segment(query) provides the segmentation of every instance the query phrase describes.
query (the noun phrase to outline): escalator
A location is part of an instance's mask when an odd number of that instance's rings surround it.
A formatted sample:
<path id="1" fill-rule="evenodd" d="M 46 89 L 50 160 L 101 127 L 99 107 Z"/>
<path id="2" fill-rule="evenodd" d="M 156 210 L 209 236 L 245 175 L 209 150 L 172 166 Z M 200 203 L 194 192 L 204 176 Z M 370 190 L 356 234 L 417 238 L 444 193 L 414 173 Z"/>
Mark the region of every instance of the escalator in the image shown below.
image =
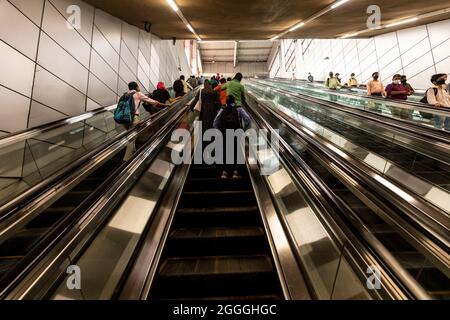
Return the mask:
<path id="1" fill-rule="evenodd" d="M 222 300 L 345 299 L 371 299 L 448 298 L 450 291 L 445 273 L 417 243 L 426 238 L 420 232 L 414 242 L 384 215 L 397 215 L 387 203 L 385 213 L 361 200 L 362 187 L 357 188 L 330 169 L 335 164 L 299 138 L 288 122 L 283 123 L 255 100 L 249 99 L 254 129 L 280 130 L 282 142 L 281 163 L 275 163 L 275 171 L 265 177 L 261 172 L 261 164 L 272 161 L 271 146 L 259 150 L 262 141 L 247 142 L 258 147 L 256 155 L 247 155 L 247 165 L 239 168 L 242 179 L 220 179 L 224 167 L 220 165 L 173 165 L 172 152 L 180 148 L 171 141 L 172 132 L 176 127 L 193 129 L 194 115 L 181 113 L 163 128 L 151 144 L 147 144 L 132 161 L 123 167 L 102 195 L 83 212 L 85 221 L 57 240 L 41 266 L 33 269 L 8 295 L 9 299 L 60 299 L 83 300 L 89 299 Z M 69 265 L 78 265 L 84 274 L 81 290 L 69 290 L 66 284 L 66 270 Z M 381 290 L 368 290 L 366 269 L 373 266 L 380 270 L 383 277 Z M 372 199 L 378 195 L 366 194 Z"/>
<path id="2" fill-rule="evenodd" d="M 339 111 L 331 111 L 320 105 L 297 99 L 293 99 L 286 95 L 276 93 L 253 84 L 249 84 L 250 88 L 266 101 L 273 102 L 275 108 L 279 109 L 297 122 L 318 134 L 367 165 L 412 191 L 448 214 L 450 210 L 448 203 L 450 196 L 450 164 L 448 156 L 448 145 L 428 139 L 428 143 L 419 149 L 412 139 L 405 136 L 400 139 L 393 139 L 397 132 L 378 127 L 369 121 L 361 119 Z M 430 150 L 441 148 L 442 153 L 439 157 Z M 440 196 L 431 196 L 435 194 Z"/>
<path id="3" fill-rule="evenodd" d="M 450 295 L 450 286 L 449 269 L 440 263 L 435 263 L 433 255 L 429 255 L 421 246 L 421 241 L 425 242 L 429 241 L 410 234 L 415 227 L 405 232 L 405 228 L 408 224 L 407 220 L 392 223 L 393 215 L 403 216 L 400 208 L 389 208 L 384 206 L 383 201 L 378 203 L 374 198 L 370 198 L 368 190 L 362 189 L 358 181 L 351 177 L 346 176 L 333 162 L 328 159 L 323 158 L 319 151 L 301 139 L 288 122 L 281 121 L 270 108 L 259 106 L 257 100 L 253 96 L 248 99 L 251 111 L 255 118 L 263 119 L 272 128 L 280 130 L 280 136 L 300 157 L 311 170 L 313 175 L 320 180 L 339 202 L 344 204 L 345 209 L 341 217 L 349 226 L 355 226 L 355 221 L 363 227 L 358 232 L 358 227 L 352 227 L 354 233 L 368 232 L 388 251 L 390 256 L 432 297 L 436 299 L 448 299 Z M 443 253 L 444 262 L 448 259 L 448 254 Z"/>
<path id="4" fill-rule="evenodd" d="M 0 243 L 0 288 L 5 288 L 8 282 L 26 268 L 39 254 L 43 250 L 51 243 L 58 234 L 58 230 L 64 227 L 70 227 L 72 222 L 77 220 L 77 218 L 80 214 L 80 209 L 86 206 L 97 189 L 101 187 L 105 181 L 117 171 L 123 163 L 124 152 L 120 152 L 96 170 L 79 184 L 65 194 L 58 200 L 33 219 L 14 232 Z"/>
<path id="5" fill-rule="evenodd" d="M 74 152 L 79 155 L 79 159 L 74 159 L 63 168 L 57 165 L 54 169 L 55 180 L 45 179 L 34 188 L 27 190 L 26 194 L 18 195 L 19 199 L 13 199 L 10 203 L 16 206 L 6 205 L 0 215 L 0 297 L 4 297 L 16 282 L 20 281 L 28 273 L 30 269 L 40 264 L 44 256 L 67 234 L 76 230 L 80 221 L 88 208 L 98 201 L 111 184 L 128 165 L 130 161 L 123 161 L 127 149 L 131 149 L 132 144 L 137 151 L 132 156 L 131 160 L 148 147 L 164 130 L 171 119 L 178 116 L 184 109 L 192 95 L 187 95 L 184 99 L 176 104 L 173 108 L 164 110 L 154 116 L 146 115 L 140 124 L 125 132 L 123 126 L 116 125 L 109 110 L 100 113 L 101 119 L 83 118 L 82 123 L 76 123 L 76 127 L 81 131 L 76 131 L 74 139 L 78 139 L 79 132 L 88 137 L 94 130 L 92 126 L 95 121 L 100 128 L 99 122 L 105 122 L 105 126 L 111 127 L 111 131 L 102 133 L 96 142 L 96 148 L 85 154 L 86 145 L 81 144 L 79 149 Z M 66 127 L 61 122 L 54 131 L 44 132 L 54 140 L 69 143 L 74 141 L 68 141 L 69 135 L 74 132 L 73 124 L 69 122 Z M 61 159 L 51 153 L 52 147 L 49 152 L 50 157 L 54 157 L 55 162 Z M 47 160 L 47 166 L 52 167 L 51 161 Z M 39 129 L 38 132 L 28 134 L 41 134 Z M 83 123 L 87 120 L 89 125 Z M 74 158 L 74 153 L 69 156 Z"/>
<path id="6" fill-rule="evenodd" d="M 264 300 L 279 300 L 284 298 L 278 278 L 251 183 L 245 166 L 240 169 L 244 176 L 238 179 L 220 179 L 223 167 L 196 165 L 190 170 L 164 251 L 157 276 L 149 298 L 170 300 L 177 299 Z"/>

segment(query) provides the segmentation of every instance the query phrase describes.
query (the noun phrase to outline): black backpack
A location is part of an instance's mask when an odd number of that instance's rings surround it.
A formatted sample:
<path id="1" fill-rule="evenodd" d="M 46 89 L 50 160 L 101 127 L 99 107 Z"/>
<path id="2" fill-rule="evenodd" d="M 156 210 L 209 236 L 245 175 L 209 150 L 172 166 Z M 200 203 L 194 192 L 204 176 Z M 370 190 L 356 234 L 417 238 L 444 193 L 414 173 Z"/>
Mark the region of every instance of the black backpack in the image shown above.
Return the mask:
<path id="1" fill-rule="evenodd" d="M 223 111 L 221 116 L 220 123 L 220 127 L 221 131 L 225 131 L 228 129 L 236 130 L 241 128 L 238 111 L 236 107 L 231 106 L 227 106 Z"/>
<path id="2" fill-rule="evenodd" d="M 427 96 L 428 92 L 428 90 L 432 89 L 431 88 L 427 90 L 424 97 L 419 101 L 422 103 L 429 104 Z M 433 88 L 435 96 L 437 96 L 438 92 L 438 89 L 437 88 Z"/>

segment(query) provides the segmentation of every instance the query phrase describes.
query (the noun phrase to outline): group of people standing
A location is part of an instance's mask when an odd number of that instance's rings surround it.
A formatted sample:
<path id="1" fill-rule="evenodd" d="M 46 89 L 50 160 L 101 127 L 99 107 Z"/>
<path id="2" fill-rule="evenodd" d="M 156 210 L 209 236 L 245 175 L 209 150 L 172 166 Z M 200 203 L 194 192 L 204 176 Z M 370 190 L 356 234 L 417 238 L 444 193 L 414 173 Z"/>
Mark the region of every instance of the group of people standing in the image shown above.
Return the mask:
<path id="1" fill-rule="evenodd" d="M 213 77 L 209 80 L 204 80 L 204 87 L 199 91 L 190 107 L 191 110 L 199 112 L 199 119 L 202 124 L 203 133 L 211 129 L 216 129 L 222 132 L 224 138 L 223 153 L 225 157 L 227 150 L 227 146 L 233 146 L 235 158 L 233 164 L 228 164 L 229 172 L 226 169 L 222 174 L 223 179 L 227 179 L 232 172 L 232 179 L 240 178 L 238 168 L 237 158 L 238 148 L 234 141 L 227 141 L 226 130 L 248 129 L 250 125 L 250 117 L 243 108 L 245 101 L 245 88 L 242 82 L 243 76 L 241 73 L 237 73 L 233 80 L 230 78 L 226 79 L 222 76 Z"/>

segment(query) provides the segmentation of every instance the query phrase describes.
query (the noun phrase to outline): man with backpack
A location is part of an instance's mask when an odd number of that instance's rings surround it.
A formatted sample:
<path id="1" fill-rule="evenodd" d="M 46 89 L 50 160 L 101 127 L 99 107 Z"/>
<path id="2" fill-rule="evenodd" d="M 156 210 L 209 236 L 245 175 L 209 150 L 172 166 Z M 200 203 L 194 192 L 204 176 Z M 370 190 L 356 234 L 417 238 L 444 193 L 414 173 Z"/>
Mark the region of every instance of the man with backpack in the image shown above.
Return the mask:
<path id="1" fill-rule="evenodd" d="M 156 107 L 165 107 L 170 106 L 154 100 L 148 97 L 140 91 L 139 85 L 135 82 L 131 82 L 128 86 L 129 91 L 122 96 L 119 101 L 117 108 L 115 112 L 114 118 L 117 123 L 125 126 L 126 130 L 130 130 L 133 126 L 140 123 L 140 107 L 141 103 L 145 102 L 152 105 Z M 133 140 L 128 144 L 124 158 L 124 161 L 128 161 L 136 151 L 135 141 Z"/>
<path id="2" fill-rule="evenodd" d="M 224 138 L 223 154 L 224 158 L 224 162 L 233 172 L 232 179 L 239 179 L 240 177 L 239 172 L 238 153 L 241 149 L 239 145 L 239 141 L 236 142 L 234 138 L 230 141 L 227 137 L 227 130 L 235 131 L 241 129 L 245 131 L 250 127 L 251 119 L 247 112 L 240 106 L 238 106 L 234 97 L 230 95 L 227 99 L 227 105 L 225 108 L 221 109 L 214 121 L 214 128 L 221 131 Z M 233 146 L 234 154 L 233 163 L 227 163 L 227 151 L 230 151 Z M 227 170 L 223 170 L 222 179 L 228 179 L 228 174 Z"/>

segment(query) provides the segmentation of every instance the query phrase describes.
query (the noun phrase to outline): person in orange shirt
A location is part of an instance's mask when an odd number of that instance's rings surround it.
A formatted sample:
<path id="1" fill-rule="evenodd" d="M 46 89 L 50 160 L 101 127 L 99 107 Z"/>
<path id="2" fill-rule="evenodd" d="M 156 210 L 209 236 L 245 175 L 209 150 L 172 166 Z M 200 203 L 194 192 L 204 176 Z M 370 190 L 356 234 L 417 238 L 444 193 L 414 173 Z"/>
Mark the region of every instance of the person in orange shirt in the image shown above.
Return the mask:
<path id="1" fill-rule="evenodd" d="M 219 92 L 220 96 L 220 101 L 222 106 L 225 107 L 227 103 L 227 90 L 223 90 L 222 92 L 222 86 L 227 82 L 225 78 L 223 78 L 220 80 L 220 84 L 214 89 L 215 91 Z"/>
<path id="2" fill-rule="evenodd" d="M 370 96 L 381 96 L 386 97 L 386 92 L 384 88 L 383 84 L 379 79 L 379 74 L 380 73 L 376 72 L 372 75 L 373 79 L 367 83 L 367 95 Z"/>

